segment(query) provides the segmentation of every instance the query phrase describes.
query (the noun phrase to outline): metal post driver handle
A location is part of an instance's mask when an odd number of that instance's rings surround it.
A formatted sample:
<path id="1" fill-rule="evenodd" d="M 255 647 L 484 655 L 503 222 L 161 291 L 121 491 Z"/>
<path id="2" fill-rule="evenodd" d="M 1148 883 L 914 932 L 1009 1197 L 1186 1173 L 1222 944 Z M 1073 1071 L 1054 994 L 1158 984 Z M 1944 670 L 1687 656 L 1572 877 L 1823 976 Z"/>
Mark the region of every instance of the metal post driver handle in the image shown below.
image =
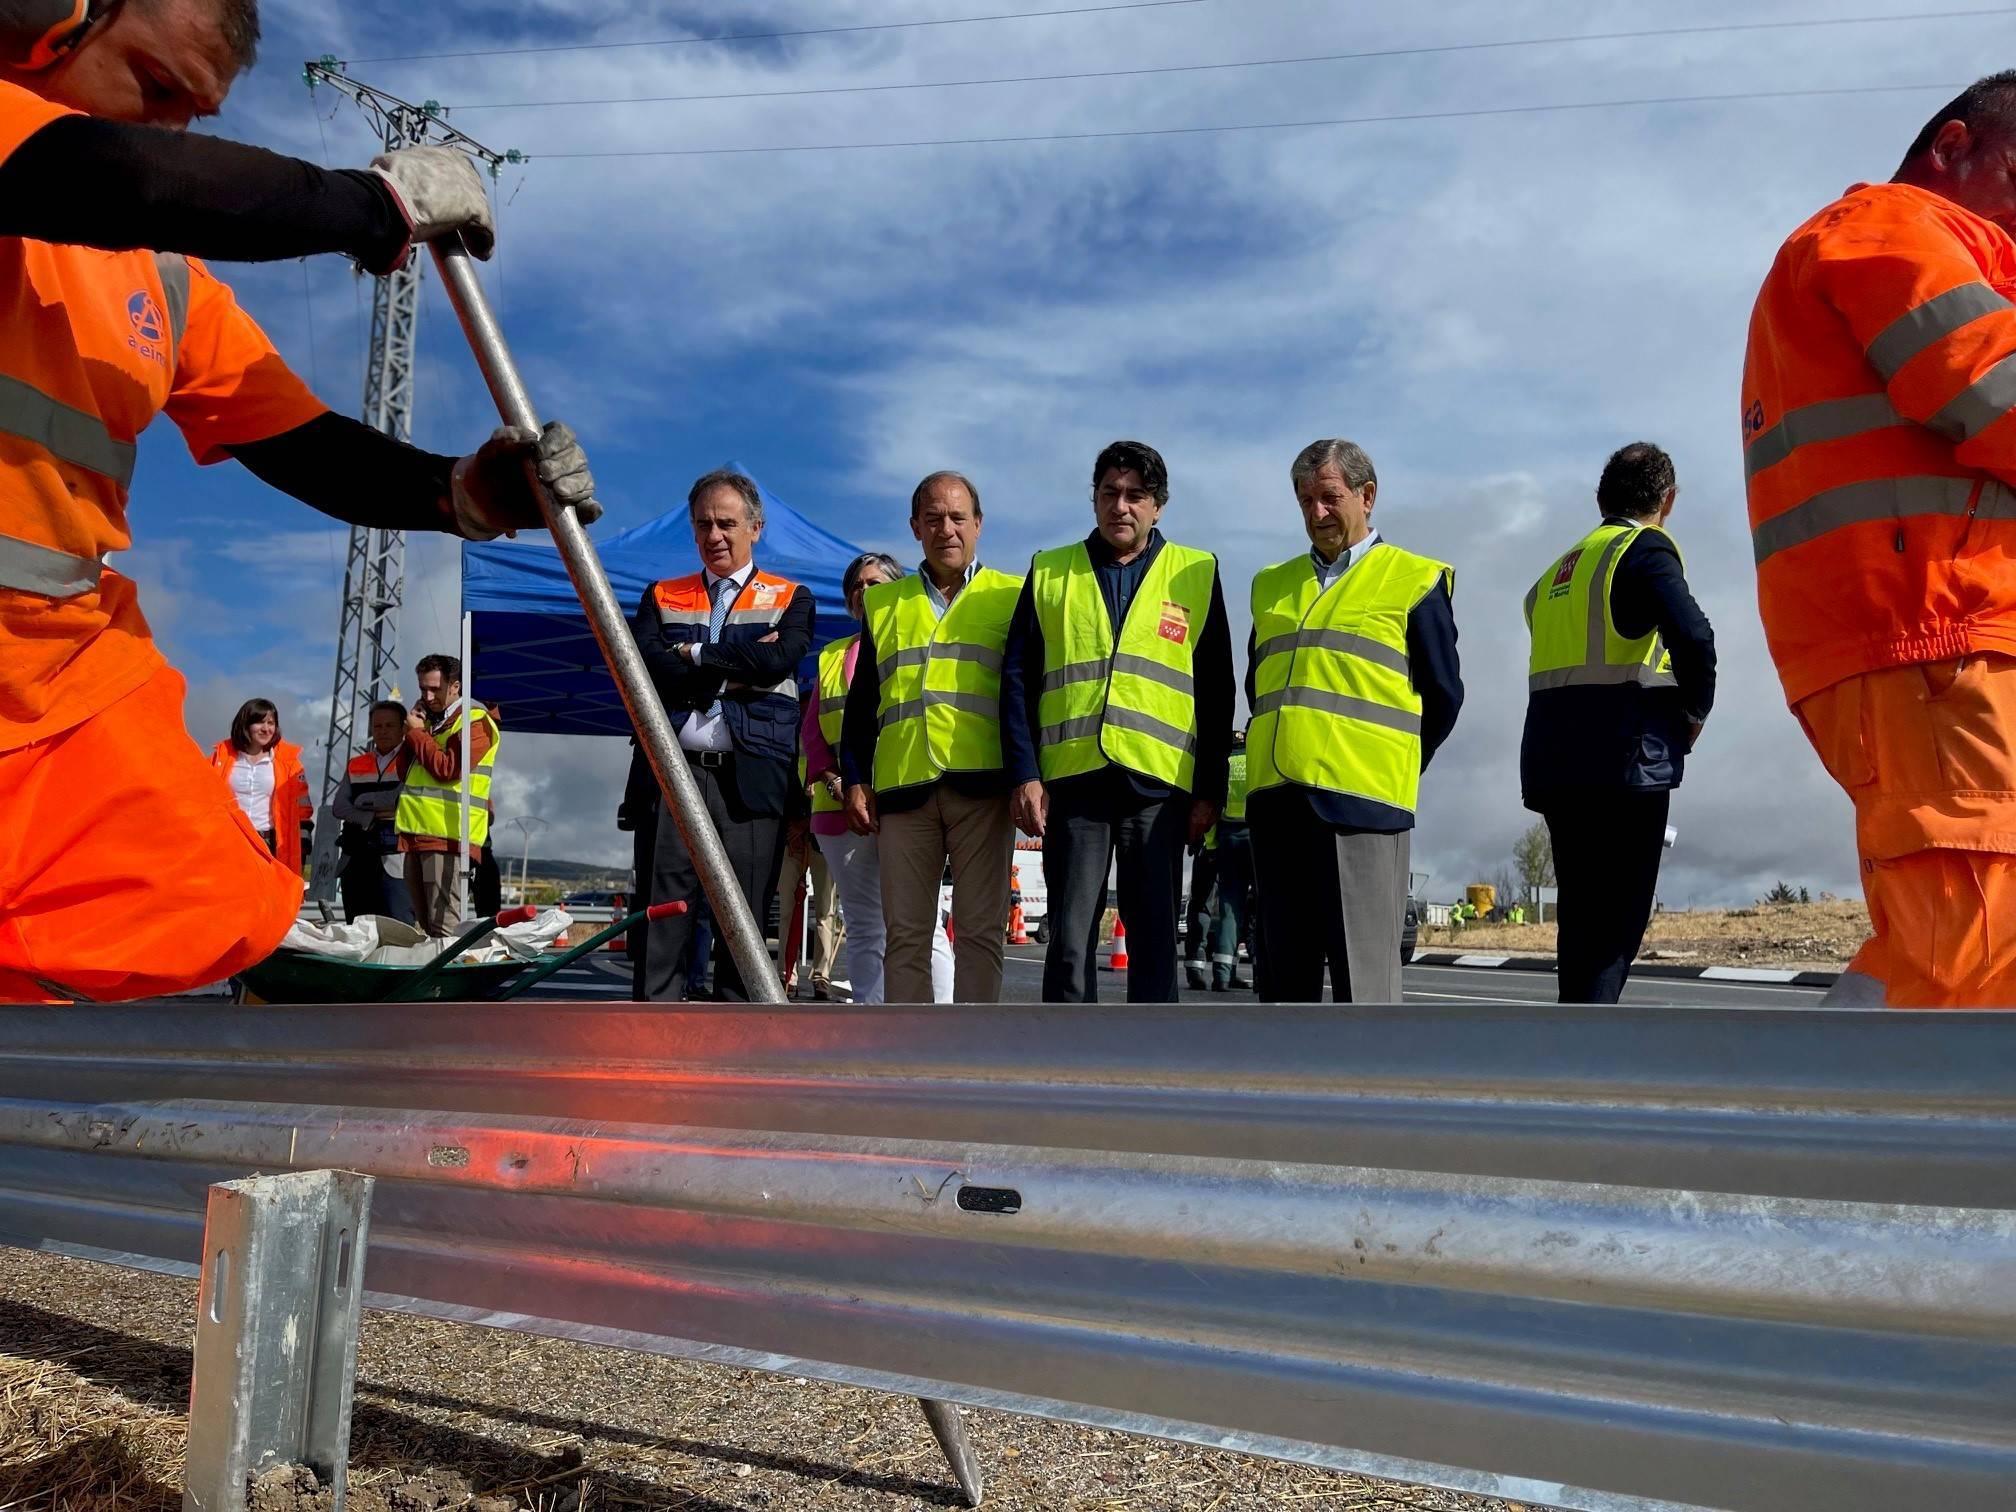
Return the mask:
<path id="1" fill-rule="evenodd" d="M 549 530 L 573 582 L 673 819 L 685 844 L 751 1001 L 782 1004 L 786 1000 L 761 929 L 744 895 L 597 554 L 573 506 L 559 505 L 534 475 L 532 482 Z M 459 236 L 448 236 L 430 243 L 443 283 L 502 418 L 508 424 L 537 432 L 541 424 Z"/>

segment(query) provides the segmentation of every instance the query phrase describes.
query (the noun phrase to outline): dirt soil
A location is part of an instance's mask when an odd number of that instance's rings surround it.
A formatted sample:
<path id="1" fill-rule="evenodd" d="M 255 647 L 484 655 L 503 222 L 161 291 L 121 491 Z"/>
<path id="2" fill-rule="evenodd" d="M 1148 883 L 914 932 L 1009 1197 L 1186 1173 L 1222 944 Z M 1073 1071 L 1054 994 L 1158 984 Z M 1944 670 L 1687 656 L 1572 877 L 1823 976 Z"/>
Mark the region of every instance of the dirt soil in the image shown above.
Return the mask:
<path id="1" fill-rule="evenodd" d="M 1827 901 L 1809 904 L 1766 905 L 1722 911 L 1663 911 L 1654 915 L 1638 961 L 1698 965 L 1727 965 L 1825 971 L 1840 971 L 1871 932 L 1865 907 L 1859 902 Z M 1557 946 L 1554 924 L 1504 925 L 1422 928 L 1417 948 L 1534 956 L 1553 955 Z"/>
<path id="2" fill-rule="evenodd" d="M 362 1329 L 348 1497 L 355 1512 L 898 1512 L 964 1505 L 915 1402 L 859 1389 L 371 1311 Z M 0 1512 L 173 1512 L 180 1507 L 195 1283 L 0 1247 Z M 1279 1512 L 1527 1512 L 1526 1506 L 977 1409 L 966 1417 L 984 1471 L 989 1512 Z M 255 1491 L 256 1512 L 324 1512 L 327 1493 L 292 1467 L 282 1467 Z"/>

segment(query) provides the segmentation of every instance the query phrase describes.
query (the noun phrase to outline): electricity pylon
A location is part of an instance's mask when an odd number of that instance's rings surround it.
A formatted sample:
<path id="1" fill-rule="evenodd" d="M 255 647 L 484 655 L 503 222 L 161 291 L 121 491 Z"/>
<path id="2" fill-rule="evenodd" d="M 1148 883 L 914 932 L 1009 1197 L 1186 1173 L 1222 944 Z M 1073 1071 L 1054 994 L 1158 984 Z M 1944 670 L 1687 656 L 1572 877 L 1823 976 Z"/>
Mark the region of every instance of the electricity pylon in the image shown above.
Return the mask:
<path id="1" fill-rule="evenodd" d="M 318 825 L 311 869 L 311 898 L 325 902 L 334 897 L 336 824 L 325 814 L 351 757 L 360 747 L 359 727 L 367 731 L 371 704 L 389 698 L 398 681 L 397 622 L 403 599 L 404 532 L 352 526 L 349 537 L 322 787 L 322 822 Z M 365 423 L 401 441 L 412 441 L 416 332 L 423 258 L 415 256 L 401 269 L 375 280 L 362 416 Z M 334 56 L 305 64 L 304 77 L 311 91 L 323 84 L 351 99 L 372 119 L 388 152 L 415 145 L 447 145 L 463 150 L 495 173 L 500 164 L 522 160 L 518 152 L 495 153 L 445 122 L 437 101 L 415 105 L 349 77 Z"/>

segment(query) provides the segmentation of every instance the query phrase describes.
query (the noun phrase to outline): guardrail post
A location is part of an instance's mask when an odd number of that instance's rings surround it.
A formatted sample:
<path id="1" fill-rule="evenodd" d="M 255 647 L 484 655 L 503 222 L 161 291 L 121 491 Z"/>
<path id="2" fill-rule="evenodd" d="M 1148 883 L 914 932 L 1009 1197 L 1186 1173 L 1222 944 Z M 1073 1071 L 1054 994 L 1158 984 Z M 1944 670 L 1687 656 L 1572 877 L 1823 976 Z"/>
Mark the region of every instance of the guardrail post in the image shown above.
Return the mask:
<path id="1" fill-rule="evenodd" d="M 982 1503 L 983 1483 L 978 1458 L 957 1407 L 952 1403 L 937 1399 L 917 1398 L 927 1420 L 952 1469 L 969 1506 L 977 1508 Z"/>
<path id="2" fill-rule="evenodd" d="M 212 1185 L 208 1193 L 192 1385 L 184 1512 L 245 1512 L 248 1482 L 277 1463 L 304 1464 L 331 1490 L 333 1512 L 345 1507 L 347 1461 L 371 1177 L 351 1172 L 320 1171 L 255 1177 Z"/>

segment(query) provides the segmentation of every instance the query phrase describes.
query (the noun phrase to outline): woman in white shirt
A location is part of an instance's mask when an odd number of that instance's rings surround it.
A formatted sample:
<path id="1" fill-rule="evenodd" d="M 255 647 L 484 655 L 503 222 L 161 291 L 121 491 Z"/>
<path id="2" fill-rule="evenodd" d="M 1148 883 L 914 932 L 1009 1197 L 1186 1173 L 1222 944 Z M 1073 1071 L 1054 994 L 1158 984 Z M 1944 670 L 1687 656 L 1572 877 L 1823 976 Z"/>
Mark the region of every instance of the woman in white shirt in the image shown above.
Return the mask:
<path id="1" fill-rule="evenodd" d="M 299 746 L 281 739 L 277 708 L 271 701 L 255 698 L 242 705 L 233 721 L 230 737 L 214 748 L 212 764 L 222 771 L 245 818 L 274 857 L 299 872 L 311 845 L 313 812 Z"/>

